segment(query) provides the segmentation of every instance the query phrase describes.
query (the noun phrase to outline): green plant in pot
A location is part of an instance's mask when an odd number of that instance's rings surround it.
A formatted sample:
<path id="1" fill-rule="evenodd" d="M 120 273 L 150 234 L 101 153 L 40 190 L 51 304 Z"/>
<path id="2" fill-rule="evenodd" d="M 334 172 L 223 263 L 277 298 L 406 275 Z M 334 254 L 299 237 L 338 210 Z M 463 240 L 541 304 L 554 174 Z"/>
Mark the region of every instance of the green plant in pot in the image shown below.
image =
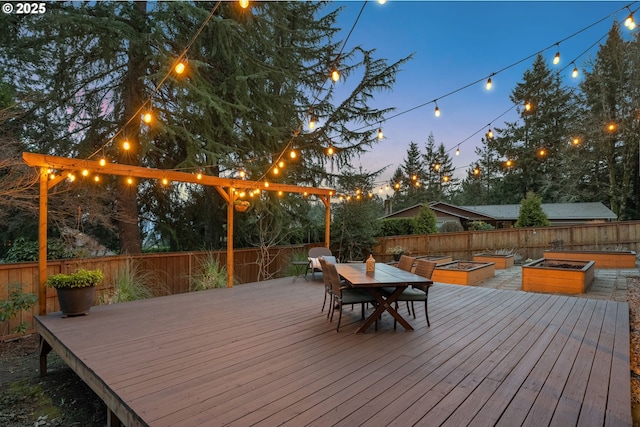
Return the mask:
<path id="1" fill-rule="evenodd" d="M 394 260 L 397 261 L 400 259 L 401 255 L 405 254 L 405 249 L 401 246 L 396 246 L 388 249 L 387 252 L 393 255 Z"/>
<path id="2" fill-rule="evenodd" d="M 76 272 L 69 274 L 57 274 L 49 277 L 46 282 L 47 286 L 55 288 L 58 296 L 58 299 L 63 316 L 76 316 L 88 314 L 94 300 L 95 286 L 101 282 L 104 278 L 103 273 L 99 270 L 91 270 L 81 269 Z"/>

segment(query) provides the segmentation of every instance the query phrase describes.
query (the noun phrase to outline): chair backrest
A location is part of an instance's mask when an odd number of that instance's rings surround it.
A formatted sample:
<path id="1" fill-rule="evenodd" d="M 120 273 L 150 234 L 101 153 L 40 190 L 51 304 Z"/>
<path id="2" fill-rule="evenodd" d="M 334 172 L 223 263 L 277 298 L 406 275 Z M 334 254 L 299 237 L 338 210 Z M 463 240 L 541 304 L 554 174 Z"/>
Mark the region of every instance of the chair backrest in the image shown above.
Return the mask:
<path id="1" fill-rule="evenodd" d="M 437 262 L 425 259 L 418 259 L 417 261 L 416 268 L 414 273 L 423 277 L 429 278 L 430 279 L 437 265 Z"/>
<path id="2" fill-rule="evenodd" d="M 322 274 L 325 287 L 326 290 L 330 290 L 332 286 L 331 285 L 329 274 L 327 274 L 326 269 L 326 261 L 322 256 L 319 260 L 323 274 Z"/>
<path id="3" fill-rule="evenodd" d="M 411 257 L 404 255 L 402 255 L 399 260 L 397 266 L 399 268 L 403 270 L 411 272 L 414 263 L 416 258 L 415 257 Z"/>
<path id="4" fill-rule="evenodd" d="M 341 297 L 342 293 L 340 276 L 336 269 L 335 264 L 326 262 L 323 266 L 323 275 L 327 274 L 331 283 L 332 291 L 335 296 Z"/>
<path id="5" fill-rule="evenodd" d="M 332 256 L 332 253 L 330 249 L 325 247 L 314 247 L 309 250 L 309 258 L 318 258 L 322 256 Z"/>
<path id="6" fill-rule="evenodd" d="M 319 259 L 324 261 L 327 262 L 335 264 L 337 263 L 336 257 L 334 256 L 328 255 L 324 255 L 319 258 Z"/>

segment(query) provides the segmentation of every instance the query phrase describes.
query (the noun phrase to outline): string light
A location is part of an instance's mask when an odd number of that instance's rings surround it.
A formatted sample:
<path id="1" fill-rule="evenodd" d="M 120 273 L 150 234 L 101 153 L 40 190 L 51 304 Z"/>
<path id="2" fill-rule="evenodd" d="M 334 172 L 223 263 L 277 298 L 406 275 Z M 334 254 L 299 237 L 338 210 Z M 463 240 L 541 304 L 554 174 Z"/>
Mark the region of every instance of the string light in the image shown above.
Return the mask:
<path id="1" fill-rule="evenodd" d="M 239 173 L 240 178 L 244 179 L 246 175 L 246 172 L 244 170 L 240 170 Z"/>
<path id="2" fill-rule="evenodd" d="M 548 154 L 547 153 L 546 149 L 542 148 L 538 150 L 538 154 L 540 157 L 544 157 Z"/>
<path id="3" fill-rule="evenodd" d="M 126 151 L 130 150 L 131 146 L 128 140 L 126 139 L 125 139 L 122 144 L 123 149 Z"/>
<path id="4" fill-rule="evenodd" d="M 456 151 L 455 155 L 458 156 L 460 155 L 460 150 L 459 145 L 456 150 Z"/>
<path id="5" fill-rule="evenodd" d="M 487 133 L 486 134 L 487 139 L 491 139 L 495 136 L 494 135 L 493 131 L 489 128 Z"/>
<path id="6" fill-rule="evenodd" d="M 340 75 L 339 71 L 335 68 L 331 71 L 331 78 L 333 82 L 338 82 L 340 79 Z"/>
<path id="7" fill-rule="evenodd" d="M 629 11 L 629 16 L 625 19 L 624 24 L 629 30 L 631 30 L 635 29 L 636 25 L 633 16 L 633 14 L 627 5 L 626 7 Z"/>
<path id="8" fill-rule="evenodd" d="M 202 179 L 202 173 L 200 172 L 198 172 L 196 176 L 197 179 L 200 180 Z"/>
<path id="9" fill-rule="evenodd" d="M 239 0 L 239 4 L 241 8 L 246 9 L 249 5 L 249 0 Z"/>
<path id="10" fill-rule="evenodd" d="M 174 68 L 174 72 L 175 70 L 176 74 L 180 75 L 185 72 L 186 66 L 186 65 L 184 61 L 179 61 Z"/>
<path id="11" fill-rule="evenodd" d="M 530 101 L 527 101 L 524 106 L 525 110 L 526 111 L 528 112 L 532 110 L 532 105 Z"/>
<path id="12" fill-rule="evenodd" d="M 143 123 L 150 124 L 153 119 L 153 117 L 150 109 L 143 114 L 142 119 L 145 122 Z"/>
<path id="13" fill-rule="evenodd" d="M 291 150 L 290 153 L 290 157 L 291 159 L 295 159 L 297 156 L 297 152 L 295 150 Z"/>
<path id="14" fill-rule="evenodd" d="M 100 177 L 97 175 L 95 175 L 94 178 L 94 182 L 96 182 L 96 183 L 100 181 Z"/>
<path id="15" fill-rule="evenodd" d="M 435 117 L 440 117 L 440 110 L 436 102 L 435 106 L 435 110 L 434 111 Z"/>
<path id="16" fill-rule="evenodd" d="M 574 137 L 572 140 L 572 145 L 575 146 L 579 145 L 581 141 L 580 140 L 578 137 Z"/>
<path id="17" fill-rule="evenodd" d="M 311 130 L 315 129 L 316 125 L 317 118 L 312 114 L 310 117 L 309 123 L 308 126 L 310 130 Z"/>
<path id="18" fill-rule="evenodd" d="M 508 167 L 512 167 L 513 165 L 513 161 L 510 159 L 509 159 L 505 162 L 505 166 Z"/>
<path id="19" fill-rule="evenodd" d="M 379 139 L 383 139 L 384 135 L 382 129 L 380 128 L 378 129 L 377 138 Z"/>
<path id="20" fill-rule="evenodd" d="M 102 157 L 99 161 L 99 165 L 103 167 L 105 166 L 107 161 L 106 162 L 106 158 Z"/>
<path id="21" fill-rule="evenodd" d="M 133 178 L 129 177 L 130 178 L 127 178 L 126 182 L 128 183 L 126 184 L 132 185 L 134 181 L 133 182 Z"/>
<path id="22" fill-rule="evenodd" d="M 167 184 L 168 186 L 168 180 L 167 178 L 163 178 L 162 180 L 162 184 L 166 186 Z"/>
<path id="23" fill-rule="evenodd" d="M 560 58 L 559 45 L 555 45 L 558 46 L 558 49 L 555 55 L 553 60 L 553 64 L 555 65 L 559 64 L 560 60 Z"/>
<path id="24" fill-rule="evenodd" d="M 574 62 L 574 67 L 572 72 L 572 76 L 573 78 L 577 78 L 579 73 L 577 66 L 576 66 Z"/>
<path id="25" fill-rule="evenodd" d="M 334 146 L 329 146 L 327 149 L 327 154 L 331 156 L 335 153 L 335 151 L 333 147 Z"/>
<path id="26" fill-rule="evenodd" d="M 486 88 L 487 90 L 491 90 L 492 88 L 492 79 L 489 77 L 486 83 Z"/>
<path id="27" fill-rule="evenodd" d="M 89 175 L 89 171 L 87 169 L 83 169 L 81 173 L 83 177 L 87 177 Z"/>

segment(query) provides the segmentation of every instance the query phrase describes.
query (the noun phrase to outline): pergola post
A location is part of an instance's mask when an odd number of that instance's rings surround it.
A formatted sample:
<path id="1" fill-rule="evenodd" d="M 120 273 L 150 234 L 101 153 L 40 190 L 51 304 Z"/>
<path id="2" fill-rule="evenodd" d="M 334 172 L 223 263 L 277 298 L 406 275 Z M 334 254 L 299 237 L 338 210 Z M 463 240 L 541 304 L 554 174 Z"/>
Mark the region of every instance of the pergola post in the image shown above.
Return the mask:
<path id="1" fill-rule="evenodd" d="M 47 279 L 47 225 L 48 203 L 48 171 L 46 167 L 40 167 L 39 171 L 40 175 L 39 188 L 39 252 L 38 260 L 39 272 L 39 286 L 38 290 L 39 310 L 39 315 L 46 315 L 46 288 L 45 283 Z"/>
<path id="2" fill-rule="evenodd" d="M 234 189 L 229 186 L 227 205 L 227 274 L 227 287 L 233 287 L 234 267 L 234 253 L 233 249 L 234 231 Z"/>
<path id="3" fill-rule="evenodd" d="M 325 206 L 325 247 L 329 248 L 330 244 L 330 227 L 331 215 L 330 200 L 330 196 L 321 196 L 322 201 Z"/>

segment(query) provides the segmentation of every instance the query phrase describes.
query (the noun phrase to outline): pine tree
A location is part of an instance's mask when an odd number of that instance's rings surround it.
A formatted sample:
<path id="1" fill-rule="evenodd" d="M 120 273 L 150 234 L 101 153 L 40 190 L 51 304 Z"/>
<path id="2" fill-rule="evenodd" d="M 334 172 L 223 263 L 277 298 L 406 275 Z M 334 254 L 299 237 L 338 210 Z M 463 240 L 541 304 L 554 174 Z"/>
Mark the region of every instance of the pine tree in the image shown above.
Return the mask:
<path id="1" fill-rule="evenodd" d="M 640 76 L 638 55 L 640 39 L 637 35 L 633 42 L 623 42 L 618 27 L 616 23 L 609 32 L 606 43 L 600 48 L 590 71 L 586 71 L 584 80 L 581 85 L 582 92 L 583 118 L 582 122 L 584 147 L 589 162 L 583 162 L 583 168 L 590 172 L 591 180 L 587 184 L 591 191 L 599 200 L 606 201 L 621 220 L 629 217 L 628 203 L 635 200 L 635 209 L 638 210 L 638 149 L 640 149 L 640 127 L 638 120 L 638 105 L 640 105 Z"/>
<path id="2" fill-rule="evenodd" d="M 515 191 L 514 197 L 525 197 L 530 190 L 536 192 L 546 201 L 555 201 L 567 194 L 563 187 L 566 155 L 571 138 L 572 122 L 574 106 L 571 92 L 563 86 L 558 72 L 549 69 L 542 55 L 537 55 L 531 70 L 525 71 L 522 82 L 517 84 L 510 97 L 521 117 L 521 121 L 506 123 L 505 129 L 496 129 L 495 136 L 492 145 L 503 160 L 513 162 L 512 166 L 505 166 L 504 187 L 503 194 Z"/>
<path id="3" fill-rule="evenodd" d="M 540 197 L 533 192 L 529 192 L 525 198 L 521 200 L 519 216 L 514 226 L 517 227 L 533 227 L 548 226 L 549 222 L 547 216 L 543 210 L 541 204 L 542 202 Z"/>
<path id="4" fill-rule="evenodd" d="M 335 39 L 337 10 L 327 12 L 328 4 L 307 2 L 257 2 L 245 11 L 234 2 L 222 2 L 188 51 L 186 73 L 180 78 L 169 70 L 214 6 L 206 2 L 93 2 L 49 5 L 46 14 L 24 20 L 16 15 L 2 15 L 0 21 L 8 30 L 1 35 L 0 65 L 17 71 L 11 81 L 23 102 L 26 113 L 19 122 L 30 151 L 83 158 L 99 151 L 117 162 L 159 168 L 199 169 L 210 175 L 230 176 L 242 169 L 249 173 L 247 177 L 318 186 L 328 181 L 327 167 L 342 168 L 356 155 L 377 142 L 376 129 L 362 129 L 361 123 L 378 123 L 390 109 L 374 109 L 367 104 L 376 91 L 392 88 L 400 66 L 408 57 L 391 64 L 375 58 L 375 51 L 359 47 L 340 53 L 341 43 Z M 122 180 L 104 178 L 115 217 L 121 251 L 132 253 L 141 251 L 141 229 L 176 248 L 192 248 L 200 234 L 207 237 L 197 247 L 219 247 L 224 233 L 224 201 L 213 189 L 196 186 L 173 186 L 169 189 L 154 181 L 142 181 L 135 188 L 124 185 Z M 340 100 L 328 81 L 329 67 L 336 63 L 355 90 Z M 277 178 L 268 175 L 273 163 L 288 146 L 300 153 Z M 315 131 L 306 131 L 302 125 L 312 109 L 321 121 Z M 156 117 L 151 125 L 140 125 L 138 108 L 151 109 Z M 133 147 L 124 153 L 119 146 L 125 136 Z M 329 159 L 324 152 L 329 145 L 337 148 L 337 154 Z"/>

